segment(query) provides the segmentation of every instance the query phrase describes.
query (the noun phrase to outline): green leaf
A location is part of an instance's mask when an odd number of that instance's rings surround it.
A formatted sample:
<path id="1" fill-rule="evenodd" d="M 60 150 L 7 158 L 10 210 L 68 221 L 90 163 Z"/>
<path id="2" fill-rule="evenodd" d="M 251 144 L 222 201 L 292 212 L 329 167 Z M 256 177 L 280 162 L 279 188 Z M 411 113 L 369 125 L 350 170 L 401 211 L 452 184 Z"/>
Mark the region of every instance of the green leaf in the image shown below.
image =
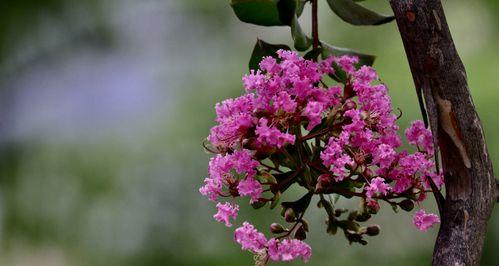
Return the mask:
<path id="1" fill-rule="evenodd" d="M 263 207 L 268 203 L 266 202 L 262 202 L 258 201 L 251 204 L 251 206 L 255 209 L 259 209 Z"/>
<path id="2" fill-rule="evenodd" d="M 299 0 L 279 0 L 278 5 L 279 15 L 279 19 L 286 25 L 291 25 L 292 20 L 294 15 L 295 15 L 297 8 L 297 1 Z"/>
<path id="3" fill-rule="evenodd" d="M 399 211 L 398 205 L 394 203 L 390 203 L 392 208 L 395 213 L 398 213 Z"/>
<path id="4" fill-rule="evenodd" d="M 297 17 L 300 17 L 303 12 L 305 5 L 308 1 L 309 0 L 295 0 L 297 1 L 296 5 L 296 9 L 295 14 L 296 12 Z"/>
<path id="5" fill-rule="evenodd" d="M 304 55 L 304 59 L 310 60 L 317 59 L 318 56 L 321 55 L 322 51 L 322 48 L 319 47 L 311 50 Z M 317 128 L 320 128 L 321 131 L 324 127 L 325 126 L 320 127 L 316 126 L 310 133 L 312 133 L 314 131 L 318 131 Z"/>
<path id="6" fill-rule="evenodd" d="M 310 192 L 306 194 L 298 200 L 293 202 L 283 202 L 282 201 L 281 206 L 286 209 L 291 208 L 296 214 L 300 214 L 304 212 L 308 207 L 310 203 L 313 193 L 310 193 Z"/>
<path id="7" fill-rule="evenodd" d="M 321 199 L 319 202 L 322 206 L 323 207 L 325 208 L 326 212 L 329 217 L 329 219 L 334 219 L 334 209 L 330 202 L 326 200 Z"/>
<path id="8" fill-rule="evenodd" d="M 230 4 L 234 11 L 237 17 L 242 21 L 248 23 L 264 26 L 273 26 L 284 25 L 279 17 L 279 12 L 277 4 L 278 4 L 279 0 L 231 0 Z"/>
<path id="9" fill-rule="evenodd" d="M 231 0 L 230 4 L 236 15 L 241 21 L 262 26 L 282 26 L 291 24 L 292 17 L 295 13 L 296 5 L 296 0 Z"/>
<path id="10" fill-rule="evenodd" d="M 262 58 L 266 56 L 278 57 L 276 53 L 279 49 L 290 50 L 292 49 L 289 46 L 280 44 L 271 44 L 263 41 L 259 39 L 257 39 L 257 41 L 254 47 L 249 63 L 249 67 L 250 71 L 252 69 L 256 70 L 259 68 L 259 64 Z"/>
<path id="11" fill-rule="evenodd" d="M 300 23 L 299 25 L 298 19 L 296 15 L 294 15 L 292 20 L 291 23 L 291 34 L 294 41 L 294 46 L 296 50 L 300 51 L 304 51 L 308 49 L 311 45 L 312 44 L 312 40 L 307 36 L 306 35 L 301 28 Z"/>
<path id="12" fill-rule="evenodd" d="M 352 0 L 327 0 L 328 3 L 332 11 L 338 15 L 344 21 L 354 25 L 378 25 L 390 22 L 394 19 L 394 17 L 381 14 L 377 13 L 366 8 L 356 3 Z"/>
<path id="13" fill-rule="evenodd" d="M 345 55 L 356 56 L 359 58 L 359 62 L 355 66 L 357 69 L 364 65 L 372 66 L 375 60 L 376 56 L 367 54 L 364 54 L 352 49 L 333 46 L 323 42 L 321 44 L 322 51 L 321 55 L 323 59 L 325 59 L 330 56 L 341 56 Z M 342 70 L 333 62 L 333 66 L 335 70 L 335 74 L 331 77 L 337 81 L 341 82 L 345 82 L 347 78 L 347 74 Z"/>

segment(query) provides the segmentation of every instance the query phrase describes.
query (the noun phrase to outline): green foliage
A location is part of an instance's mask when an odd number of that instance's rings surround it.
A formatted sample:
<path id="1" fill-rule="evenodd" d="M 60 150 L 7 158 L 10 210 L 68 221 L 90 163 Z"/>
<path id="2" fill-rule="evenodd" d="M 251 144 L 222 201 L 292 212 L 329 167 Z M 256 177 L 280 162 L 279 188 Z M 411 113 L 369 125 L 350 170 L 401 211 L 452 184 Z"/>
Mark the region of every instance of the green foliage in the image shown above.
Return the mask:
<path id="1" fill-rule="evenodd" d="M 298 21 L 298 19 L 296 15 L 294 15 L 292 21 L 291 27 L 291 31 L 292 37 L 294 41 L 294 46 L 296 50 L 301 51 L 305 51 L 311 46 L 312 42 L 312 41 L 303 31 Z"/>
<path id="2" fill-rule="evenodd" d="M 358 4 L 351 0 L 327 0 L 327 2 L 332 11 L 337 15 L 344 21 L 354 25 L 379 25 L 391 22 L 394 18 L 393 16 L 389 16 L 377 13 L 366 8 Z"/>
<path id="3" fill-rule="evenodd" d="M 230 4 L 239 19 L 244 22 L 264 26 L 279 26 L 290 25 L 296 6 L 296 0 L 231 0 Z"/>
<path id="4" fill-rule="evenodd" d="M 306 52 L 312 45 L 312 39 L 304 32 L 299 23 L 298 19 L 302 14 L 305 4 L 309 2 L 308 0 L 231 0 L 230 4 L 238 18 L 244 22 L 264 26 L 290 26 L 294 47 L 297 51 Z M 379 25 L 392 21 L 394 17 L 376 13 L 356 3 L 358 0 L 328 0 L 329 7 L 341 18 L 348 23 L 356 25 Z M 303 56 L 307 59 L 315 59 L 320 55 L 324 58 L 331 56 L 354 55 L 360 59 L 357 67 L 364 65 L 373 65 L 376 56 L 361 53 L 352 49 L 338 47 L 321 42 L 321 47 L 315 47 Z M 258 39 L 250 59 L 249 64 L 250 69 L 258 69 L 258 62 L 265 56 L 271 56 L 276 57 L 276 50 L 283 49 L 291 50 L 288 46 L 281 44 L 270 44 Z M 335 80 L 343 82 L 346 78 L 346 74 L 335 66 L 336 71 L 335 75 L 330 76 Z"/>
<path id="5" fill-rule="evenodd" d="M 297 1 L 296 5 L 296 9 L 295 14 L 296 12 L 297 17 L 300 17 L 302 13 L 306 3 L 309 1 L 307 0 L 295 0 Z"/>

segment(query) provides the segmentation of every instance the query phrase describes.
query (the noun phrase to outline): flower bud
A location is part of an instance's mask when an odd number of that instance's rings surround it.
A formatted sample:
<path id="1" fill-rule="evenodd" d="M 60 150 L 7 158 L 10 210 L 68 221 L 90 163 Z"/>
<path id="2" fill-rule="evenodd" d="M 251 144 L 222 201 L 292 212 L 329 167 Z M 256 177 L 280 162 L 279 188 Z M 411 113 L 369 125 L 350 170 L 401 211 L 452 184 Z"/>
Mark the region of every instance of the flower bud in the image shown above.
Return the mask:
<path id="1" fill-rule="evenodd" d="M 294 237 L 296 238 L 294 239 L 302 240 L 306 239 L 306 233 L 304 229 L 303 230 L 303 226 L 300 226 L 295 233 Z"/>
<path id="2" fill-rule="evenodd" d="M 412 210 L 414 208 L 414 204 L 412 200 L 408 199 L 406 199 L 402 201 L 399 204 L 400 208 L 404 210 L 404 211 L 408 211 L 408 212 Z"/>
<path id="3" fill-rule="evenodd" d="M 374 175 L 373 171 L 371 169 L 367 168 L 366 167 L 363 173 L 364 177 L 368 178 L 372 178 Z"/>
<path id="4" fill-rule="evenodd" d="M 302 226 L 305 231 L 305 232 L 309 232 L 309 227 L 308 223 L 305 219 L 301 219 Z"/>
<path id="5" fill-rule="evenodd" d="M 368 212 L 363 212 L 363 213 L 359 215 L 354 219 L 359 222 L 364 222 L 370 219 L 371 218 L 371 214 L 367 213 Z"/>
<path id="6" fill-rule="evenodd" d="M 295 221 L 296 217 L 294 210 L 292 208 L 288 208 L 285 212 L 284 217 L 287 222 L 291 222 Z"/>
<path id="7" fill-rule="evenodd" d="M 275 234 L 279 234 L 284 232 L 286 231 L 282 225 L 277 223 L 272 223 L 270 226 L 270 231 Z"/>
<path id="8" fill-rule="evenodd" d="M 330 219 L 329 218 L 326 222 L 327 226 L 327 233 L 334 235 L 336 234 L 338 228 L 337 224 L 334 220 Z"/>
<path id="9" fill-rule="evenodd" d="M 374 200 L 368 200 L 366 203 L 366 210 L 367 210 L 369 214 L 375 214 L 379 211 L 380 207 L 378 203 Z"/>
<path id="10" fill-rule="evenodd" d="M 378 225 L 370 225 L 372 226 L 368 226 L 367 229 L 366 234 L 370 236 L 375 236 L 379 234 L 380 232 L 380 226 Z"/>
<path id="11" fill-rule="evenodd" d="M 330 182 L 330 175 L 328 174 L 323 174 L 318 177 L 317 182 L 315 189 L 315 192 L 318 193 L 319 193 L 323 192 L 326 187 L 329 186 Z"/>
<path id="12" fill-rule="evenodd" d="M 349 99 L 347 100 L 346 100 L 343 106 L 344 110 L 347 111 L 345 110 L 355 109 L 357 108 L 357 104 L 353 100 Z"/>

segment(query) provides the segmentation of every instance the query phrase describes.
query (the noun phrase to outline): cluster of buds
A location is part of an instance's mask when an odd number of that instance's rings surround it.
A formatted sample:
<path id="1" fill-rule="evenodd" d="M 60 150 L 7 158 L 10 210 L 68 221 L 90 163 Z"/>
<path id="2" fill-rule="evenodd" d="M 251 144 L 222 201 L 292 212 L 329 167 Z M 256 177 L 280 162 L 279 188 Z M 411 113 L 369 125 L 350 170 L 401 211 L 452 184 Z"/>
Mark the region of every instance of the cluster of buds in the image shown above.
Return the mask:
<path id="1" fill-rule="evenodd" d="M 277 58 L 264 57 L 259 65 L 261 69 L 242 77 L 246 94 L 234 99 L 228 99 L 216 105 L 217 125 L 212 128 L 205 147 L 215 155 L 209 162 L 209 174 L 199 192 L 217 203 L 218 212 L 213 217 L 230 228 L 232 220 L 236 219 L 239 206 L 235 203 L 235 198 L 248 196 L 250 204 L 256 209 L 269 205 L 271 209 L 278 206 L 281 195 L 293 186 L 300 186 L 306 189 L 307 193 L 295 201 L 279 203 L 282 209 L 281 214 L 289 226 L 274 223 L 269 227 L 273 236 L 269 239 L 247 222 L 235 230 L 235 240 L 243 249 L 253 252 L 258 264 L 264 264 L 268 261 L 287 261 L 299 258 L 308 261 L 311 254 L 311 247 L 304 242 L 309 226 L 304 216 L 314 196 L 318 196 L 318 207 L 325 209 L 327 233 L 335 234 L 341 228 L 350 243 L 366 244 L 364 237 L 377 235 L 380 230 L 378 225 L 363 226 L 380 208 L 379 202 L 384 201 L 395 209 L 411 211 L 415 205 L 420 206 L 432 189 L 440 189 L 443 184 L 442 176 L 435 172 L 434 151 L 431 133 L 421 121 L 414 121 L 405 133 L 408 143 L 416 147 L 415 152 L 399 151 L 401 141 L 387 88 L 378 78 L 373 68 L 366 66 L 356 68 L 358 58 L 348 56 L 330 57 L 319 62 L 304 59 L 293 51 L 279 50 Z M 420 209 L 412 219 L 418 229 L 425 231 L 440 220 L 437 216 Z M 359 198 L 359 208 L 351 211 L 336 207 L 336 201 L 341 198 Z M 331 86 L 335 79 L 339 82 Z"/>

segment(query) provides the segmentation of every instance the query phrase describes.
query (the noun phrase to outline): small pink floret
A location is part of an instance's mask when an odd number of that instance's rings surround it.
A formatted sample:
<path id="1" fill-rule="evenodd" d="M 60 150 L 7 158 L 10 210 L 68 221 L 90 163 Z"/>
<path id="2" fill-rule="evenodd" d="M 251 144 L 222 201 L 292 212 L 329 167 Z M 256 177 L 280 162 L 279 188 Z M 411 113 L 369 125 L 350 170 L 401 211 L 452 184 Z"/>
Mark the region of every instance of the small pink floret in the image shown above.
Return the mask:
<path id="1" fill-rule="evenodd" d="M 237 214 L 239 210 L 239 206 L 236 204 L 233 205 L 228 202 L 227 202 L 223 204 L 221 203 L 217 203 L 216 207 L 218 208 L 218 212 L 213 216 L 217 221 L 224 223 L 227 227 L 231 227 L 232 225 L 229 220 L 230 218 L 235 219 L 237 218 Z"/>
<path id="2" fill-rule="evenodd" d="M 435 224 L 440 222 L 440 220 L 438 216 L 434 214 L 430 213 L 426 213 L 425 210 L 421 209 L 420 210 L 416 212 L 413 218 L 413 223 L 420 231 L 425 232 L 431 227 Z"/>

